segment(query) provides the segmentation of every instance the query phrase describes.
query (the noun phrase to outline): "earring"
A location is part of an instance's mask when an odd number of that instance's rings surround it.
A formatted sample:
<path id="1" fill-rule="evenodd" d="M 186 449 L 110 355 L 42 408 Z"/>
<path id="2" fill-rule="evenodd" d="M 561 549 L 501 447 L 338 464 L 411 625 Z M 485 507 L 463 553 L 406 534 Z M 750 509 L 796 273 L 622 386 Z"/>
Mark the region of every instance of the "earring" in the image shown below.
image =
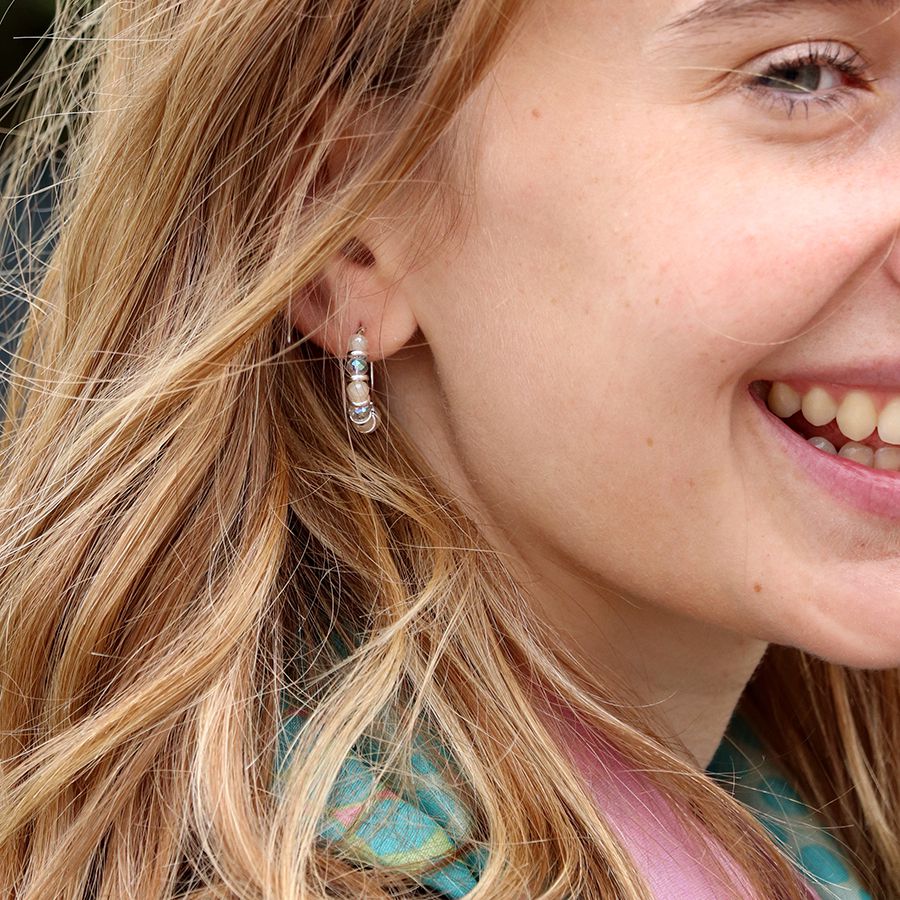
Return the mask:
<path id="1" fill-rule="evenodd" d="M 349 403 L 347 410 L 348 417 L 360 433 L 371 433 L 379 423 L 378 413 L 370 394 L 373 383 L 372 368 L 367 356 L 368 342 L 361 326 L 349 340 L 346 368 L 349 380 L 346 384 L 346 396 Z"/>

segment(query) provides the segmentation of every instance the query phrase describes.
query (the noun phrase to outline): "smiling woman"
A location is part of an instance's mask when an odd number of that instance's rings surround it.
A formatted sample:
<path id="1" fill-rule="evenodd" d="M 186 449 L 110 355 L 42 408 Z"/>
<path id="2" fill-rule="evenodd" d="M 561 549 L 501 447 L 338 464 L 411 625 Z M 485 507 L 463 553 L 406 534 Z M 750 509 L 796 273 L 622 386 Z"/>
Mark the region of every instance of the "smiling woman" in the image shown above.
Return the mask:
<path id="1" fill-rule="evenodd" d="M 900 897 L 900 472 L 896 406 L 900 397 L 900 16 L 883 3 L 562 0 L 553 6 L 509 0 L 110 1 L 63 8 L 27 123 L 5 147 L 5 198 L 11 216 L 54 150 L 64 149 L 51 227 L 18 249 L 29 309 L 10 376 L 0 481 L 0 888 L 20 900 L 387 897 L 706 900 Z"/>

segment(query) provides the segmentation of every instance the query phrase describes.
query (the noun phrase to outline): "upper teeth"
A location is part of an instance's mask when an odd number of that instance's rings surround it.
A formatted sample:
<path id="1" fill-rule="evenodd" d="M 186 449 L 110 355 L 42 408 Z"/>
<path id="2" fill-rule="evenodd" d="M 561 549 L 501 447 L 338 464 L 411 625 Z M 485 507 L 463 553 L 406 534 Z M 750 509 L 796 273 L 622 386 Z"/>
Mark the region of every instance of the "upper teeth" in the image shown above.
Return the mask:
<path id="1" fill-rule="evenodd" d="M 809 423 L 815 426 L 824 426 L 835 420 L 840 432 L 851 441 L 862 441 L 870 437 L 876 430 L 880 439 L 886 443 L 900 445 L 900 396 L 889 399 L 879 412 L 875 399 L 865 390 L 849 390 L 838 403 L 825 387 L 814 386 L 802 394 L 786 383 L 774 382 L 769 391 L 767 405 L 772 412 L 781 418 L 788 418 L 800 411 Z"/>

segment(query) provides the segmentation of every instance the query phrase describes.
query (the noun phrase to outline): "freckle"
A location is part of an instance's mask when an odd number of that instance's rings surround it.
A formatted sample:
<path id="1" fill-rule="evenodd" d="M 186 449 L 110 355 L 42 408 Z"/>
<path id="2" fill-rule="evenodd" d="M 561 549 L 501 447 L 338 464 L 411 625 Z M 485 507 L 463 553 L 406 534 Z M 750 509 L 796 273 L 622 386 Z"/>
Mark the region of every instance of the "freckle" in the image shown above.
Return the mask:
<path id="1" fill-rule="evenodd" d="M 647 437 L 646 440 L 647 446 L 652 448 L 654 445 L 654 441 L 652 437 Z"/>
<path id="2" fill-rule="evenodd" d="M 757 582 L 756 584 L 755 582 L 753 588 L 756 593 L 760 593 L 763 589 L 761 584 Z"/>
<path id="3" fill-rule="evenodd" d="M 688 479 L 688 485 L 691 489 L 695 487 L 695 482 L 693 478 L 689 478 L 691 479 Z"/>
<path id="4" fill-rule="evenodd" d="M 660 306 L 660 297 L 656 297 L 654 301 L 654 304 L 658 306 L 659 304 Z"/>
<path id="5" fill-rule="evenodd" d="M 538 108 L 532 108 L 531 113 L 532 117 L 536 119 L 542 118 L 541 117 L 542 113 L 541 112 Z"/>

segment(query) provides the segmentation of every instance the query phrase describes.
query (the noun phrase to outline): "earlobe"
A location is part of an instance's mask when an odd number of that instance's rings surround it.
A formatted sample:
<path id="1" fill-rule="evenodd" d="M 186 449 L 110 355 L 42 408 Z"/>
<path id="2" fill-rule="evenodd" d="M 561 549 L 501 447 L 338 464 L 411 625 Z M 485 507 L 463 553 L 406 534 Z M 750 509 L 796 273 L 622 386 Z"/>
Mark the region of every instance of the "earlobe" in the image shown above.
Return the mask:
<path id="1" fill-rule="evenodd" d="M 317 279 L 289 300 L 288 313 L 291 325 L 331 355 L 341 357 L 346 353 L 350 337 L 362 326 L 367 336 L 369 357 L 376 360 L 391 356 L 411 340 L 419 328 L 413 309 L 394 280 L 384 276 L 376 256 L 366 244 L 354 238 L 328 264 Z"/>

